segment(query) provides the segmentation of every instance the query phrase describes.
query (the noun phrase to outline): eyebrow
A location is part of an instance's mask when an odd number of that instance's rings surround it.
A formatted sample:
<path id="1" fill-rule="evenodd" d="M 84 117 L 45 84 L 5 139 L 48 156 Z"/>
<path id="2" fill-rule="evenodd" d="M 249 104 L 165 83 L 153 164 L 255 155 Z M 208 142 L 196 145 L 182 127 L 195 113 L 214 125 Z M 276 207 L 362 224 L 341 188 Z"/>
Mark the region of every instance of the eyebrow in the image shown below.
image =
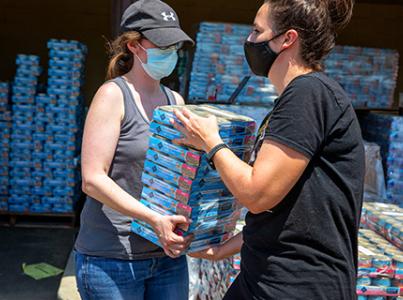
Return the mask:
<path id="1" fill-rule="evenodd" d="M 255 21 L 253 25 L 254 25 L 254 28 L 255 26 L 258 30 L 263 31 L 264 31 L 263 26 L 262 28 L 259 24 L 258 25 Z"/>

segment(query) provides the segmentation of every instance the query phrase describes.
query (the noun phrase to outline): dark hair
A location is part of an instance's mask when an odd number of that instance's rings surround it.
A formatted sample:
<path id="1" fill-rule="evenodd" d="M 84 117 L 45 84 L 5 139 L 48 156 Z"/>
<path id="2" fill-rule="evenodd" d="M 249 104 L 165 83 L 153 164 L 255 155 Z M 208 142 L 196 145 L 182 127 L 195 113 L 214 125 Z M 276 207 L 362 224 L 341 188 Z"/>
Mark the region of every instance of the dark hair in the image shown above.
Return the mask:
<path id="1" fill-rule="evenodd" d="M 301 44 L 301 56 L 307 65 L 317 71 L 323 70 L 322 60 L 334 47 L 337 32 L 344 28 L 350 21 L 354 4 L 354 0 L 265 0 L 270 6 L 271 17 L 273 22 L 274 32 L 278 34 L 286 31 L 290 29 L 294 29 L 299 33 Z"/>
<path id="2" fill-rule="evenodd" d="M 142 37 L 140 33 L 133 31 L 125 32 L 115 39 L 112 43 L 108 43 L 110 59 L 109 64 L 107 70 L 107 74 L 106 79 L 109 80 L 125 74 L 130 71 L 133 65 L 133 55 L 127 47 L 127 42 L 139 41 Z"/>

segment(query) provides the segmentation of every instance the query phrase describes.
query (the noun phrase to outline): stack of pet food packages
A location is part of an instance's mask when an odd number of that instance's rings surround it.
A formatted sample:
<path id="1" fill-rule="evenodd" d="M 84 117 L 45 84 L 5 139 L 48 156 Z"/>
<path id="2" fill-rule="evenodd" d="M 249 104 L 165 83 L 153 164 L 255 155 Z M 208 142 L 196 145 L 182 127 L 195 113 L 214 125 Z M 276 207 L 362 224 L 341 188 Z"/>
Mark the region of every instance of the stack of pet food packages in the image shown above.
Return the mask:
<path id="1" fill-rule="evenodd" d="M 398 72 L 399 60 L 399 54 L 397 50 L 345 46 L 336 46 L 327 57 L 325 61 L 325 70 L 327 74 L 341 84 L 351 99 L 354 106 L 358 107 L 381 108 L 388 108 L 392 107 Z"/>
<path id="2" fill-rule="evenodd" d="M 80 194 L 80 176 L 77 166 L 81 143 L 83 119 L 83 103 L 82 92 L 86 46 L 76 41 L 50 39 L 48 42 L 49 58 L 47 93 L 38 93 L 38 80 L 43 68 L 39 64 L 40 57 L 31 55 L 17 55 L 17 70 L 12 89 L 12 123 L 9 166 L 10 170 L 8 209 L 13 212 L 48 213 L 71 213 L 74 209 L 74 203 Z"/>
<path id="3" fill-rule="evenodd" d="M 9 83 L 5 82 L 0 82 L 0 211 L 8 211 L 8 195 L 9 173 L 9 148 L 10 144 L 11 122 L 11 113 L 9 105 L 9 91 L 10 93 Z"/>
<path id="4" fill-rule="evenodd" d="M 237 101 L 238 104 L 264 104 L 265 107 L 271 106 L 278 95 L 274 87 L 267 78 L 254 76 L 251 72 L 244 53 L 244 43 L 252 31 L 252 27 L 249 25 L 222 23 L 202 22 L 199 27 L 199 31 L 197 35 L 197 46 L 190 78 L 189 95 L 189 99 L 194 103 L 200 102 L 198 100 L 207 101 L 211 103 L 218 101 L 226 103 L 241 82 L 245 76 L 251 76 L 248 83 L 238 96 Z"/>
<path id="5" fill-rule="evenodd" d="M 60 40 L 50 39 L 47 44 L 49 51 L 49 60 L 47 94 L 39 94 L 36 98 L 36 114 L 35 118 L 36 130 L 33 136 L 34 144 L 34 173 L 35 185 L 32 193 L 42 199 L 34 206 L 30 209 L 39 212 L 69 213 L 73 211 L 75 202 L 79 196 L 80 188 L 80 176 L 77 167 L 77 161 L 80 151 L 83 122 L 83 106 L 82 88 L 84 81 L 84 69 L 87 50 L 85 45 L 73 40 Z"/>
<path id="6" fill-rule="evenodd" d="M 359 260 L 357 284 L 357 294 L 359 300 L 370 299 L 397 299 L 401 293 L 403 285 L 403 258 L 402 251 L 371 230 L 361 229 L 359 233 Z"/>
<path id="7" fill-rule="evenodd" d="M 381 148 L 381 156 L 382 154 L 384 168 L 386 172 L 386 201 L 403 207 L 403 116 L 390 115 L 377 113 L 370 113 L 360 118 L 360 119 L 363 136 L 367 141 L 377 143 Z"/>
<path id="8" fill-rule="evenodd" d="M 180 109 L 183 107 L 165 106 L 155 110 L 150 126 L 151 134 L 142 179 L 144 185 L 142 193 L 141 202 L 148 207 L 164 215 L 183 215 L 191 219 L 192 223 L 186 228 L 181 228 L 176 231 L 182 235 L 193 234 L 194 238 L 188 251 L 193 252 L 222 243 L 230 237 L 239 218 L 239 212 L 237 203 L 220 178 L 219 173 L 209 165 L 205 153 L 191 148 L 179 145 L 172 141 L 182 137 L 181 133 L 171 125 L 170 120 L 175 119 L 173 111 L 176 108 Z M 257 125 L 252 119 L 206 105 L 188 105 L 187 109 L 200 116 L 216 115 L 218 122 L 220 134 L 223 140 L 239 158 L 246 160 L 254 141 L 254 133 Z M 149 225 L 136 219 L 132 225 L 132 231 L 159 245 L 157 236 Z"/>
<path id="9" fill-rule="evenodd" d="M 362 225 L 374 231 L 380 235 L 393 244 L 401 250 L 403 249 L 403 209 L 397 206 L 397 205 L 373 202 L 374 203 L 364 203 L 361 219 Z"/>
<path id="10" fill-rule="evenodd" d="M 16 73 L 12 87 L 12 130 L 11 134 L 9 170 L 10 174 L 9 187 L 9 191 L 10 195 L 9 200 L 9 210 L 13 212 L 22 212 L 30 210 L 30 206 L 34 204 L 35 200 L 32 196 L 32 190 L 34 182 L 32 173 L 33 165 L 32 154 L 34 146 L 33 137 L 35 130 L 35 97 L 37 90 L 39 78 L 42 71 L 40 64 L 40 56 L 19 54 L 16 59 L 17 68 Z"/>

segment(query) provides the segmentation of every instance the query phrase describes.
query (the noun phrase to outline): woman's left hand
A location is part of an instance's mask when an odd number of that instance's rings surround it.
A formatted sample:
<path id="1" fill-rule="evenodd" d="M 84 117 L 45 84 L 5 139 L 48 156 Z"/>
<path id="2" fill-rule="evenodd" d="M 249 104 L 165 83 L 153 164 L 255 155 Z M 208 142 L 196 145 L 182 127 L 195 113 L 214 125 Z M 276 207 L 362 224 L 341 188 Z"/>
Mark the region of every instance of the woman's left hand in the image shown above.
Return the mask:
<path id="1" fill-rule="evenodd" d="M 184 138 L 175 141 L 178 143 L 192 147 L 196 149 L 202 150 L 208 152 L 215 146 L 223 142 L 219 134 L 219 130 L 217 121 L 216 117 L 212 115 L 206 118 L 198 116 L 185 108 L 180 111 L 175 109 L 174 112 L 179 121 L 183 124 L 182 125 L 177 122 L 173 120 L 171 122 L 177 130 L 179 130 L 184 136 Z"/>

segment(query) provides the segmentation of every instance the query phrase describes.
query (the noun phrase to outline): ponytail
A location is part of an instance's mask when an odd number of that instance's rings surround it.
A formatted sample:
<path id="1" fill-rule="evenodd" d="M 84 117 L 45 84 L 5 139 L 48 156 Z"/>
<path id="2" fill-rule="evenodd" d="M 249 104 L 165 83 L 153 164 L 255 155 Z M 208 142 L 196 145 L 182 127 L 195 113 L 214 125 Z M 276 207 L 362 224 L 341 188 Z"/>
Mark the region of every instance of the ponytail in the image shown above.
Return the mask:
<path id="1" fill-rule="evenodd" d="M 120 76 L 125 74 L 130 71 L 133 65 L 133 55 L 127 47 L 127 43 L 141 40 L 141 34 L 137 32 L 131 31 L 124 33 L 117 38 L 111 43 L 108 42 L 110 59 L 107 70 L 107 74 L 106 79 L 109 80 Z"/>
<path id="2" fill-rule="evenodd" d="M 351 20 L 354 3 L 354 0 L 328 0 L 328 7 L 329 15 L 333 29 L 334 32 L 337 32 L 345 28 L 350 21 Z"/>
<path id="3" fill-rule="evenodd" d="M 323 70 L 323 58 L 335 47 L 336 34 L 348 24 L 352 16 L 354 0 L 264 0 L 270 7 L 271 15 L 275 32 L 279 33 L 291 29 L 295 29 L 299 34 L 301 45 L 301 50 L 300 54 L 306 65 L 317 71 Z"/>

